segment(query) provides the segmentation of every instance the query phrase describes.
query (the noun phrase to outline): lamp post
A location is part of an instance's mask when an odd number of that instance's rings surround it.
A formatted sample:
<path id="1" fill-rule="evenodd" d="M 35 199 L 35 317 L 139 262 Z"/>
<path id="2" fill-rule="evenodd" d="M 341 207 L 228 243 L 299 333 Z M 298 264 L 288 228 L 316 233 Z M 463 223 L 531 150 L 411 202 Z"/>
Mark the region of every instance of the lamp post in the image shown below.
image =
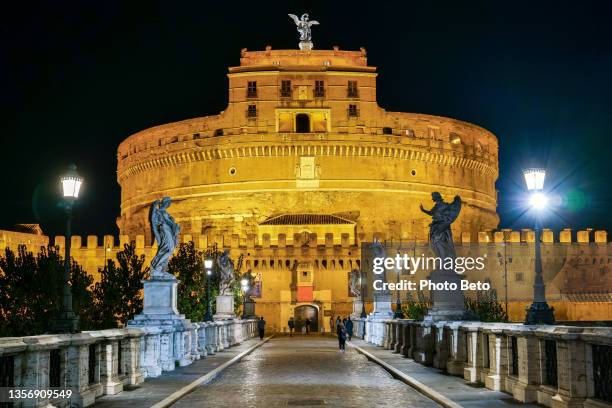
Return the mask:
<path id="1" fill-rule="evenodd" d="M 402 311 L 402 307 L 400 295 L 400 291 L 396 289 L 396 307 L 393 318 L 396 319 L 400 319 L 404 318 L 404 315 Z M 401 276 L 401 272 L 400 268 L 396 268 L 397 276 L 397 281 L 399 287 L 399 285 Z M 400 252 L 398 249 L 398 254 L 399 256 Z M 400 247 L 401 249 L 401 245 L 400 243 Z"/>
<path id="2" fill-rule="evenodd" d="M 246 297 L 249 287 L 249 283 L 248 279 L 244 278 L 242 279 L 241 280 L 241 287 L 243 295 L 243 302 L 242 319 L 246 319 L 247 318 L 246 311 Z"/>
<path id="3" fill-rule="evenodd" d="M 360 286 L 361 288 L 360 293 L 362 310 L 361 311 L 360 317 L 364 319 L 368 317 L 367 316 L 365 305 L 365 298 L 364 300 L 365 292 L 364 283 L 365 279 L 363 277 L 364 273 L 363 273 L 360 268 L 359 272 Z"/>
<path id="4" fill-rule="evenodd" d="M 53 320 L 51 328 L 54 333 L 74 333 L 78 331 L 79 321 L 78 317 L 74 312 L 72 306 L 72 293 L 70 283 L 69 285 L 71 261 L 70 255 L 71 243 L 71 230 L 72 210 L 74 204 L 78 198 L 83 179 L 77 174 L 75 165 L 70 165 L 67 173 L 60 178 L 63 194 L 67 218 L 66 227 L 64 264 L 63 287 L 63 294 L 62 305 L 57 317 Z"/>
<path id="5" fill-rule="evenodd" d="M 206 272 L 206 283 L 207 305 L 207 310 L 204 317 L 204 321 L 208 322 L 213 321 L 212 307 L 211 298 L 211 281 L 212 275 L 213 259 L 204 259 L 204 265 Z"/>
<path id="6" fill-rule="evenodd" d="M 539 222 L 540 211 L 546 207 L 547 199 L 543 191 L 545 177 L 546 173 L 545 169 L 537 168 L 530 168 L 523 171 L 528 191 L 531 193 L 529 201 L 531 208 L 535 209 L 535 225 L 534 229 L 535 233 L 535 268 L 534 291 L 534 299 L 532 304 L 527 310 L 526 316 L 524 324 L 528 325 L 543 324 L 554 324 L 554 309 L 549 306 L 546 301 L 545 290 L 545 286 L 542 274 L 541 251 L 541 230 Z"/>
<path id="7" fill-rule="evenodd" d="M 507 247 L 508 235 L 509 231 L 503 229 L 503 240 L 504 250 L 503 255 L 499 252 L 497 253 L 500 266 L 503 261 L 504 273 L 504 284 L 505 300 L 506 322 L 509 318 L 508 303 L 508 288 L 507 253 Z"/>

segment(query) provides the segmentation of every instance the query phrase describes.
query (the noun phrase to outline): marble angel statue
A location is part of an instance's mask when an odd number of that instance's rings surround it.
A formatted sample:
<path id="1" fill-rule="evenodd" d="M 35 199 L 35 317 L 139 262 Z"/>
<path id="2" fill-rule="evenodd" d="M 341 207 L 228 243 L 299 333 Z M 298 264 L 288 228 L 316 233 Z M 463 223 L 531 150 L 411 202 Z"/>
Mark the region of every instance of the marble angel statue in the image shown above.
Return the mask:
<path id="1" fill-rule="evenodd" d="M 233 260 L 229 257 L 229 250 L 226 249 L 222 254 L 218 256 L 217 263 L 219 267 L 220 273 L 220 284 L 219 291 L 220 295 L 232 295 L 232 284 L 235 278 L 234 273 L 234 264 Z"/>
<path id="2" fill-rule="evenodd" d="M 451 225 L 457 218 L 461 209 L 461 199 L 458 195 L 454 197 L 453 201 L 449 203 L 444 202 L 439 192 L 433 192 L 431 196 L 435 204 L 431 210 L 427 210 L 420 206 L 421 211 L 432 217 L 432 221 L 430 225 L 429 242 L 432 250 L 436 256 L 444 259 L 449 257 L 454 259 L 456 257 L 455 252 L 451 229 Z"/>
<path id="3" fill-rule="evenodd" d="M 176 278 L 172 274 L 168 273 L 168 262 L 178 244 L 178 236 L 180 231 L 180 227 L 166 210 L 171 205 L 171 198 L 165 197 L 161 200 L 155 200 L 151 206 L 150 217 L 152 233 L 158 245 L 156 254 L 151 263 L 151 279 L 171 280 Z"/>

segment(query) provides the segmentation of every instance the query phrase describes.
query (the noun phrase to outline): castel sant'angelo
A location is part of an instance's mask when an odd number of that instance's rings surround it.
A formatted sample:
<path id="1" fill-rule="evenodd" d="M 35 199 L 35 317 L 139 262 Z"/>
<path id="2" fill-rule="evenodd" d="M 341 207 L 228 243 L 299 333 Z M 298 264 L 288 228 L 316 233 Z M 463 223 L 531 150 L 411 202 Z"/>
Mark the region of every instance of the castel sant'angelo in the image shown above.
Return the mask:
<path id="1" fill-rule="evenodd" d="M 158 126 L 131 135 L 119 145 L 117 179 L 121 189 L 121 208 L 117 223 L 121 234 L 119 244 L 135 239 L 139 251 L 150 261 L 152 253 L 148 210 L 153 201 L 167 195 L 174 201 L 169 211 L 181 227 L 181 241 L 194 241 L 198 249 L 214 244 L 231 250 L 232 257 L 244 256 L 244 270 L 249 270 L 261 284 L 261 296 L 256 298 L 256 314 L 265 316 L 272 329 L 283 329 L 289 316 L 307 314 L 321 325 L 330 315 L 351 314 L 353 298 L 348 289 L 348 272 L 359 268 L 360 244 L 374 239 L 426 243 L 429 218 L 418 209 L 420 204 L 430 208 L 432 191 L 439 191 L 447 201 L 459 194 L 464 205 L 453 228 L 459 251 L 477 251 L 490 255 L 485 276 L 467 276 L 468 280 L 488 279 L 503 299 L 504 272 L 498 257 L 502 245 L 510 243 L 506 253 L 513 253 L 517 262 L 506 262 L 510 299 L 516 303 L 517 318 L 521 319 L 532 295 L 532 231 L 493 232 L 499 224 L 495 183 L 498 177 L 498 140 L 492 133 L 476 125 L 444 117 L 389 111 L 379 106 L 376 93 L 376 67 L 368 65 L 366 50 L 346 51 L 335 47 L 331 50 L 276 50 L 268 46 L 264 51 L 241 50 L 239 66 L 229 67 L 229 104 L 221 113 Z M 573 278 L 572 254 L 585 257 L 585 263 L 610 268 L 606 232 L 580 231 L 577 243 L 572 243 L 572 231 L 564 230 L 556 243 L 550 230 L 543 233 L 545 280 L 558 283 L 546 287 L 562 321 L 563 302 L 572 300 L 563 292 Z M 73 256 L 92 273 L 121 247 L 109 235 L 100 246 L 97 237 L 88 237 L 86 245 L 79 237 L 73 237 Z M 576 318 L 574 309 L 566 312 L 566 319 Z M 64 237 L 56 237 L 55 243 L 62 247 Z M 587 297 L 585 311 L 593 299 Z"/>

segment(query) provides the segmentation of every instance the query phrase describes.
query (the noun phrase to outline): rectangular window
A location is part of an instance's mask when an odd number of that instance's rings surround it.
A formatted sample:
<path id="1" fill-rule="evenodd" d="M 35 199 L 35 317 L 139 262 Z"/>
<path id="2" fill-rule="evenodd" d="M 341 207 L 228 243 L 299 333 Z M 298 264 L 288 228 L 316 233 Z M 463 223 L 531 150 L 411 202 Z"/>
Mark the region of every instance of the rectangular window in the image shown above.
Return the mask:
<path id="1" fill-rule="evenodd" d="M 524 281 L 524 273 L 522 272 L 517 272 L 515 275 L 515 281 L 520 282 Z"/>
<path id="2" fill-rule="evenodd" d="M 257 117 L 257 106 L 253 104 L 252 105 L 248 105 L 247 116 L 249 118 L 253 118 Z"/>
<path id="3" fill-rule="evenodd" d="M 348 109 L 348 116 L 351 117 L 359 117 L 359 110 L 356 104 L 349 104 Z"/>
<path id="4" fill-rule="evenodd" d="M 314 96 L 317 97 L 325 97 L 325 93 L 324 82 L 323 80 L 317 80 L 315 81 Z"/>
<path id="5" fill-rule="evenodd" d="M 291 81 L 289 80 L 283 80 L 281 83 L 281 89 L 280 91 L 281 97 L 288 98 L 292 96 Z"/>
<path id="6" fill-rule="evenodd" d="M 358 89 L 357 85 L 357 81 L 348 81 L 347 96 L 351 98 L 355 98 L 359 97 Z"/>
<path id="7" fill-rule="evenodd" d="M 247 98 L 257 98 L 257 82 L 255 81 L 248 81 L 247 94 Z"/>

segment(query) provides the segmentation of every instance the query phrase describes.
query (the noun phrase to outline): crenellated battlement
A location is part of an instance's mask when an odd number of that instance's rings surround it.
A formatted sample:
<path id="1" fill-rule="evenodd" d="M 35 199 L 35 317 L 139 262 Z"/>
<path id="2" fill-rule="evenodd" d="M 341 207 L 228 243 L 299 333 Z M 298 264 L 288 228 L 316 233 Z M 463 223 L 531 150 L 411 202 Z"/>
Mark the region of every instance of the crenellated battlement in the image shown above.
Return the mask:
<path id="1" fill-rule="evenodd" d="M 197 249 L 204 249 L 216 243 L 219 247 L 235 249 L 243 248 L 248 249 L 277 247 L 282 248 L 294 247 L 298 248 L 309 247 L 313 248 L 322 247 L 332 248 L 337 247 L 349 248 L 357 246 L 358 242 L 352 241 L 350 234 L 339 234 L 327 233 L 321 236 L 311 233 L 306 236 L 302 234 L 296 234 L 289 236 L 282 234 L 272 237 L 268 234 L 248 234 L 244 236 L 236 234 L 216 234 L 195 236 L 191 234 L 181 234 L 181 242 L 193 241 Z M 145 245 L 145 235 L 120 235 L 117 241 L 116 236 L 108 235 L 100 236 L 90 235 L 85 237 L 74 235 L 71 239 L 71 250 L 104 250 L 114 253 L 123 249 L 124 245 L 134 241 L 137 250 L 155 249 L 156 245 Z M 533 243 L 535 239 L 535 232 L 530 229 L 523 229 L 519 231 L 506 229 L 499 231 L 483 231 L 474 236 L 469 232 L 454 233 L 457 244 L 498 244 Z M 570 244 L 608 244 L 608 235 L 606 230 L 582 230 L 576 231 L 566 228 L 558 232 L 543 228 L 541 242 L 545 244 L 549 243 Z M 19 245 L 25 245 L 29 248 L 51 244 L 63 249 L 65 245 L 65 236 L 56 236 L 51 240 L 48 236 L 9 231 L 0 231 L 0 248 L 8 247 L 15 248 Z M 378 240 L 413 242 L 409 239 L 395 239 L 381 232 L 367 236 L 358 233 L 358 241 L 363 242 Z M 423 244 L 424 240 L 417 240 L 418 244 Z"/>
<path id="2" fill-rule="evenodd" d="M 244 236 L 237 234 L 220 234 L 195 236 L 191 234 L 182 234 L 180 238 L 181 242 L 193 241 L 197 249 L 204 249 L 216 243 L 219 247 L 235 249 L 244 248 L 249 249 L 274 247 L 278 248 L 329 247 L 341 247 L 345 248 L 358 246 L 358 242 L 351 242 L 349 234 L 343 234 L 339 236 L 329 233 L 319 236 L 314 232 L 306 236 L 302 234 L 295 234 L 291 237 L 283 234 L 273 237 L 268 234 L 248 234 Z M 505 229 L 500 231 L 481 231 L 475 237 L 469 232 L 455 233 L 456 244 L 496 244 L 533 243 L 535 239 L 535 231 L 531 229 L 523 229 L 519 231 Z M 120 235 L 118 242 L 112 234 L 101 237 L 89 234 L 85 239 L 80 236 L 72 236 L 71 247 L 74 250 L 84 249 L 93 250 L 105 249 L 109 251 L 117 251 L 123 249 L 124 245 L 131 242 L 135 243 L 137 249 L 141 250 L 150 248 L 155 249 L 156 245 L 145 245 L 145 235 Z M 606 230 L 581 230 L 577 231 L 567 228 L 557 232 L 543 228 L 541 242 L 545 244 L 549 243 L 572 244 L 608 244 L 608 235 Z M 358 233 L 359 242 L 367 242 L 377 240 L 409 243 L 414 241 L 409 239 L 395 239 L 383 233 L 374 233 L 371 237 Z M 65 236 L 56 236 L 51 243 L 61 248 L 65 247 Z M 426 243 L 421 240 L 416 240 L 420 244 Z M 0 238 L 0 245 L 4 242 Z"/>
<path id="3" fill-rule="evenodd" d="M 291 284 L 300 265 L 308 264 L 315 276 L 315 290 L 330 289 L 340 302 L 350 302 L 347 292 L 349 271 L 360 268 L 361 258 L 360 243 L 378 240 L 400 243 L 407 253 L 413 252 L 414 239 L 395 240 L 389 233 L 362 234 L 355 227 L 351 234 L 341 230 L 326 234 L 323 228 L 319 233 L 273 234 L 261 232 L 246 234 L 211 233 L 207 235 L 181 234 L 180 242 L 192 242 L 199 251 L 216 244 L 221 249 L 230 249 L 233 257 L 243 256 L 243 271 L 250 271 L 263 279 L 266 286 L 276 288 L 269 295 L 278 300 L 281 292 L 290 298 Z M 545 228 L 542 233 L 542 263 L 544 278 L 547 285 L 547 298 L 560 309 L 563 301 L 587 301 L 587 312 L 557 309 L 565 319 L 575 319 L 579 316 L 592 316 L 592 302 L 607 302 L 611 295 L 601 289 L 610 287 L 612 248 L 608 242 L 607 231 L 579 230 L 564 229 L 558 232 Z M 529 229 L 520 230 L 482 231 L 477 234 L 455 231 L 457 256 L 485 257 L 485 269 L 481 271 L 472 270 L 465 276 L 472 281 L 489 281 L 498 294 L 503 293 L 506 275 L 509 283 L 508 299 L 517 303 L 516 310 L 525 311 L 523 302 L 531 301 L 534 266 L 534 231 Z M 156 252 L 156 245 L 146 245 L 145 235 L 97 236 L 72 236 L 71 256 L 97 281 L 101 280 L 99 272 L 108 260 L 116 260 L 117 253 L 128 243 L 135 242 L 136 254 L 145 256 L 145 265 L 149 264 Z M 36 246 L 22 233 L 0 233 L 0 249 L 7 245 L 15 250 L 19 242 L 27 244 L 28 250 L 35 252 L 43 245 Z M 61 251 L 65 248 L 65 237 L 57 236 L 51 239 L 45 236 L 37 236 L 40 243 L 57 245 Z M 421 238 L 414 249 L 416 257 L 427 252 L 427 241 Z M 429 270 L 418 271 L 414 279 L 426 279 Z"/>

